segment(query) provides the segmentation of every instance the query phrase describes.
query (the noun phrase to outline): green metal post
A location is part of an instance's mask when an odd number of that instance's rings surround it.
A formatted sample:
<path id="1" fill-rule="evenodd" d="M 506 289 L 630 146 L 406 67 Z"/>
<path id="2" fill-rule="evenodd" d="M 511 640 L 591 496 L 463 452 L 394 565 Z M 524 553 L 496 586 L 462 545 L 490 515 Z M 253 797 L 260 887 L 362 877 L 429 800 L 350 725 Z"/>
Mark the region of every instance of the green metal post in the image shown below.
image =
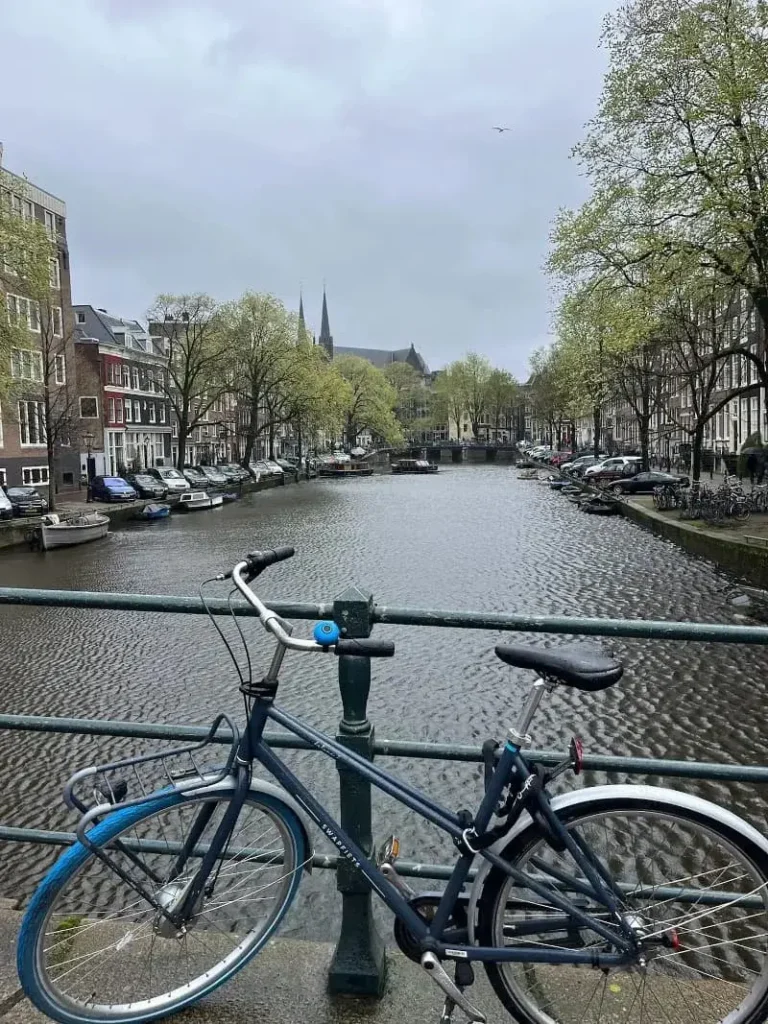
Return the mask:
<path id="1" fill-rule="evenodd" d="M 340 856 L 337 874 L 337 888 L 342 896 L 342 914 L 341 931 L 329 972 L 329 990 L 334 993 L 381 996 L 386 978 L 386 963 L 384 943 L 376 928 L 373 918 L 370 886 L 350 861 Z M 374 729 L 367 717 L 367 701 L 370 689 L 371 673 L 370 659 L 354 656 L 341 656 L 339 660 L 339 683 L 343 706 L 343 714 L 337 736 L 339 742 L 368 759 L 373 760 Z M 340 809 L 342 826 L 367 855 L 373 850 L 371 796 L 371 784 L 348 769 L 338 765 L 340 780 Z M 334 601 L 334 619 L 346 637 L 361 638 L 370 636 L 373 600 L 370 594 L 353 586 Z"/>

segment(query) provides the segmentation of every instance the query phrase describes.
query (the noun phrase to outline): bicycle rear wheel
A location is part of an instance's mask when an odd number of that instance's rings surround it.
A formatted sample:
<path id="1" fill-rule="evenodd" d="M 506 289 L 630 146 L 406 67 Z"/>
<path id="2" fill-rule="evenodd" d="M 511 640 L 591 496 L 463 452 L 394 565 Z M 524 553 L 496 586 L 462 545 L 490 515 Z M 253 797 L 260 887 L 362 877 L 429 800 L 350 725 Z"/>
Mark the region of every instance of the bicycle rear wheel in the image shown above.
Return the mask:
<path id="1" fill-rule="evenodd" d="M 614 798 L 562 810 L 561 819 L 573 836 L 581 838 L 622 889 L 624 919 L 644 935 L 645 967 L 639 963 L 605 972 L 584 967 L 502 963 L 487 964 L 487 973 L 499 998 L 518 1022 L 534 1024 L 764 1024 L 768 1010 L 768 857 L 760 847 L 718 822 L 687 808 Z M 540 896 L 517 885 L 496 867 L 488 875 L 479 901 L 478 936 L 481 946 L 516 945 L 614 952 L 599 934 L 578 926 Z M 502 856 L 512 864 L 562 892 L 564 876 L 584 883 L 586 877 L 569 854 L 556 852 L 533 825 L 512 842 Z M 600 904 L 586 895 L 569 894 L 588 913 L 601 913 Z M 546 874 L 546 866 L 560 871 L 559 883 Z M 532 920 L 540 931 L 530 934 Z"/>
<path id="2" fill-rule="evenodd" d="M 25 993 L 42 1012 L 63 1024 L 91 1024 L 155 1020 L 187 1007 L 225 982 L 256 954 L 284 916 L 298 888 L 302 868 L 309 854 L 302 825 L 292 810 L 274 797 L 253 793 L 246 800 L 231 835 L 182 934 L 127 881 L 95 854 L 79 843 L 68 850 L 51 869 L 32 898 L 19 934 L 18 970 Z M 95 845 L 166 909 L 191 881 L 231 799 L 231 790 L 188 796 L 173 791 L 154 800 L 111 813 L 88 834 Z M 189 860 L 178 874 L 178 852 L 203 809 L 211 814 Z M 143 870 L 130 858 L 137 851 Z"/>

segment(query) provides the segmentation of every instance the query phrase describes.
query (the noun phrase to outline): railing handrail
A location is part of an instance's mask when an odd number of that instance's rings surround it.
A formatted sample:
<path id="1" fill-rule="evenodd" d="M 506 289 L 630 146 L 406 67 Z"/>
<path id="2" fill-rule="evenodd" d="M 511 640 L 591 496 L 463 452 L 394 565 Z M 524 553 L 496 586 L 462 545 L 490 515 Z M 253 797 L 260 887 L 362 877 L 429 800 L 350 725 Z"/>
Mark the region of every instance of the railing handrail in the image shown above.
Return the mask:
<path id="1" fill-rule="evenodd" d="M 657 620 L 531 615 L 400 608 L 374 604 L 369 618 L 372 623 L 395 625 L 581 635 L 663 640 L 768 645 L 768 627 Z M 7 587 L 0 587 L 0 604 L 185 614 L 206 614 L 206 607 L 199 597 L 171 595 L 152 595 Z M 268 606 L 285 618 L 312 620 L 333 617 L 334 602 L 309 603 L 274 600 Z M 211 598 L 205 601 L 212 614 L 254 616 L 256 612 L 245 602 Z"/>

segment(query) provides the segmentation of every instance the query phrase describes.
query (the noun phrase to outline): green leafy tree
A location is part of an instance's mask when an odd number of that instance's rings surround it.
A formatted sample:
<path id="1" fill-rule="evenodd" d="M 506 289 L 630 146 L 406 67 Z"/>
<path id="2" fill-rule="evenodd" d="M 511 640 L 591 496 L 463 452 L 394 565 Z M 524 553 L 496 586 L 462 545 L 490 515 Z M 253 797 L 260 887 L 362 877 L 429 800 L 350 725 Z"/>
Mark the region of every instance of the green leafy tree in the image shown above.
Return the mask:
<path id="1" fill-rule="evenodd" d="M 218 303 L 206 294 L 198 293 L 186 295 L 160 294 L 147 314 L 152 335 L 163 339 L 168 357 L 168 374 L 163 376 L 161 386 L 178 424 L 178 443 L 177 466 L 181 470 L 185 461 L 187 441 L 195 428 L 208 421 L 208 414 L 220 398 L 231 389 L 233 377 L 232 351 L 224 331 L 221 309 Z"/>
<path id="2" fill-rule="evenodd" d="M 367 430 L 391 445 L 402 444 L 403 434 L 394 412 L 397 399 L 396 393 L 383 372 L 364 359 L 353 356 L 346 356 L 334 361 L 333 367 L 346 384 L 342 405 L 345 440 L 348 446 L 353 447 L 357 436 Z"/>
<path id="3" fill-rule="evenodd" d="M 461 427 L 463 419 L 467 411 L 467 383 L 463 361 L 456 361 L 437 374 L 432 391 L 432 417 L 435 425 L 444 423 L 448 428 L 449 435 L 452 423 L 455 425 L 456 435 L 461 440 Z"/>
<path id="4" fill-rule="evenodd" d="M 411 436 L 417 421 L 424 422 L 426 405 L 425 392 L 422 376 L 408 363 L 396 362 L 388 365 L 383 372 L 386 379 L 394 391 L 396 396 L 395 415 L 403 431 L 407 436 Z"/>
<path id="5" fill-rule="evenodd" d="M 519 388 L 513 376 L 505 370 L 493 369 L 488 378 L 485 390 L 485 403 L 489 423 L 493 426 L 495 439 L 498 439 L 503 421 L 511 418 L 515 406 L 519 401 Z"/>
<path id="6" fill-rule="evenodd" d="M 342 427 L 344 415 L 344 406 L 347 395 L 347 385 L 321 348 L 306 340 L 298 343 L 293 355 L 292 372 L 284 384 L 285 393 L 284 406 L 286 421 L 291 424 L 297 440 L 298 456 L 302 455 L 306 445 L 316 449 L 320 436 L 330 434 L 335 436 Z"/>

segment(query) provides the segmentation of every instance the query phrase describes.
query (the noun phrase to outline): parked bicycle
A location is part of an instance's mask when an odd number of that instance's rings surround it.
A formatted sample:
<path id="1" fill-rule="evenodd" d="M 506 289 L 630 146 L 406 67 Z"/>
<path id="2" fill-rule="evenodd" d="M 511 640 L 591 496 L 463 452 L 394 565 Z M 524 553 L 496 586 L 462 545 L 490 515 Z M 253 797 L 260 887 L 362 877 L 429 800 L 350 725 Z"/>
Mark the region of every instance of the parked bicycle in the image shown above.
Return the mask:
<path id="1" fill-rule="evenodd" d="M 287 912 L 312 861 L 308 818 L 358 870 L 394 914 L 397 944 L 437 985 L 445 997 L 443 1023 L 458 1006 L 470 1021 L 486 1020 L 471 998 L 475 964 L 483 964 L 498 997 L 515 1020 L 524 1024 L 606 1024 L 669 1021 L 697 1024 L 760 1024 L 768 1012 L 768 839 L 733 813 L 697 797 L 651 785 L 608 785 L 550 794 L 551 782 L 582 767 L 581 745 L 575 739 L 563 764 L 547 772 L 524 756 L 530 725 L 543 699 L 559 685 L 593 693 L 615 685 L 622 676 L 622 665 L 587 643 L 562 646 L 499 644 L 495 653 L 505 664 L 536 673 L 521 714 L 496 751 L 486 744 L 485 791 L 475 811 L 449 809 L 276 705 L 280 671 L 286 650 L 372 658 L 394 654 L 391 641 L 345 639 L 333 623 L 318 623 L 312 639 L 301 639 L 249 586 L 270 565 L 293 555 L 293 548 L 251 554 L 218 579 L 230 579 L 278 643 L 265 676 L 240 675 L 246 713 L 242 735 L 225 715 L 215 719 L 208 740 L 231 729 L 229 753 L 218 767 L 212 742 L 91 766 L 76 772 L 65 786 L 66 801 L 81 814 L 76 840 L 45 877 L 26 910 L 19 937 L 18 968 L 24 990 L 38 1009 L 64 1024 L 149 1022 L 190 1006 L 226 982 L 261 950 Z M 368 781 L 452 837 L 457 861 L 443 892 L 415 894 L 397 871 L 397 843 L 391 840 L 374 860 L 268 746 L 263 731 L 269 719 Z M 256 762 L 273 775 L 277 786 L 253 774 Z M 154 771 L 164 782 L 154 787 L 147 781 Z"/>

